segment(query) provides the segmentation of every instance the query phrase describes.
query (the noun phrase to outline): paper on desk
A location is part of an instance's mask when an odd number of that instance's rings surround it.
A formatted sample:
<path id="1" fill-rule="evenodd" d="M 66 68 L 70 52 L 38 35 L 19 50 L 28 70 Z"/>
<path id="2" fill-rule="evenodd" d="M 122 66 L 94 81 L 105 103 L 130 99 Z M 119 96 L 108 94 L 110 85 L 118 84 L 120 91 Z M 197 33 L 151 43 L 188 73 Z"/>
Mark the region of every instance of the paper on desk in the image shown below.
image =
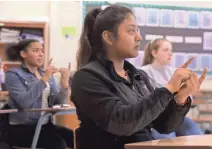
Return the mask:
<path id="1" fill-rule="evenodd" d="M 60 105 L 55 105 L 51 107 L 54 109 L 67 108 L 71 107 L 71 105 L 67 104 L 58 104 Z"/>

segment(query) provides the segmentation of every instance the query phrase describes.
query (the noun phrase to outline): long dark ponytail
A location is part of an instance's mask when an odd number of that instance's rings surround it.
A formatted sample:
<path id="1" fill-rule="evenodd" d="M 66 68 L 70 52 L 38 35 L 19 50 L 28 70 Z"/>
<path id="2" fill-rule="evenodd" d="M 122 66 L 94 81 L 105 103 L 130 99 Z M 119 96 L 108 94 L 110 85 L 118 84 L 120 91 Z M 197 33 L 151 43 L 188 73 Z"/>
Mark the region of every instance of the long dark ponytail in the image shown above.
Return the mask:
<path id="1" fill-rule="evenodd" d="M 80 38 L 79 43 L 79 47 L 77 55 L 77 69 L 78 69 L 86 64 L 93 59 L 93 55 L 95 55 L 92 50 L 91 43 L 92 33 L 95 20 L 97 16 L 101 11 L 101 9 L 97 9 L 99 8 L 95 9 L 94 9 L 87 14 L 85 20 L 84 19 L 84 24 Z"/>
<path id="2" fill-rule="evenodd" d="M 117 35 L 118 29 L 118 25 L 122 22 L 129 13 L 133 14 L 132 10 L 130 8 L 122 6 L 116 5 L 111 5 L 102 11 L 101 9 L 97 8 L 90 11 L 86 16 L 84 21 L 84 25 L 82 31 L 79 42 L 79 48 L 77 54 L 77 69 L 78 69 L 82 67 L 91 61 L 95 60 L 97 58 L 97 54 L 100 53 L 104 53 L 105 51 L 104 47 L 104 43 L 102 40 L 102 33 L 107 30 L 114 34 L 115 38 Z"/>

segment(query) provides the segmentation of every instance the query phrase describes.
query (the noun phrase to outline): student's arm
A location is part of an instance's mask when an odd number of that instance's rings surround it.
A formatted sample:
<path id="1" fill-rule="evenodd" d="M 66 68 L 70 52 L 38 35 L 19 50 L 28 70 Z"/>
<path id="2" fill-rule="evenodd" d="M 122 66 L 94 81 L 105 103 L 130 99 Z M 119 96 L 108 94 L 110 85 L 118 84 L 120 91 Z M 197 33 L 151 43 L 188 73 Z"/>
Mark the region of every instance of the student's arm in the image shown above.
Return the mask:
<path id="1" fill-rule="evenodd" d="M 189 96 L 187 102 L 185 105 L 179 105 L 174 101 L 176 100 L 171 100 L 171 101 L 167 107 L 166 107 L 164 112 L 161 113 L 159 117 L 155 120 L 153 122 L 153 126 L 158 132 L 163 133 L 169 133 L 177 129 L 179 126 L 183 121 L 185 116 L 189 110 L 190 108 L 191 102 Z M 147 87 L 149 88 L 151 92 L 154 92 L 154 88 L 152 87 L 152 83 L 149 79 L 145 79 Z M 148 74 L 143 71 L 140 71 L 144 78 L 148 78 Z M 177 96 L 176 97 L 177 99 Z"/>
<path id="2" fill-rule="evenodd" d="M 149 95 L 145 97 L 137 103 L 128 104 L 124 104 L 120 98 L 113 93 L 116 89 L 110 89 L 105 82 L 100 79 L 92 73 L 85 70 L 79 70 L 75 75 L 73 79 L 72 86 L 72 95 L 71 97 L 77 108 L 79 108 L 82 113 L 87 117 L 92 119 L 98 126 L 107 131 L 114 134 L 122 136 L 123 135 L 128 136 L 142 129 L 151 123 L 162 113 L 169 103 L 173 98 L 173 94 L 169 92 L 166 88 L 159 88 L 154 91 Z"/>
<path id="3" fill-rule="evenodd" d="M 6 74 L 6 78 L 5 83 L 9 92 L 9 95 L 20 108 L 30 108 L 33 104 L 37 104 L 37 99 L 38 101 L 43 91 L 46 87 L 46 85 L 44 81 L 40 80 L 36 83 L 29 89 L 27 90 L 26 86 L 23 83 L 20 79 L 20 78 L 16 73 L 9 71 Z"/>
<path id="4" fill-rule="evenodd" d="M 60 89 L 59 93 L 55 95 L 54 100 L 54 104 L 68 104 L 68 99 L 69 101 L 68 94 L 68 87 L 67 89 L 61 88 Z"/>
<path id="5" fill-rule="evenodd" d="M 51 79 L 52 85 L 56 88 L 54 89 L 58 91 L 55 93 L 57 94 L 53 95 L 54 104 L 67 104 L 69 99 L 68 96 L 68 88 L 66 89 L 61 86 L 61 87 L 59 90 L 57 84 L 53 76 Z"/>
<path id="6" fill-rule="evenodd" d="M 55 96 L 54 97 L 54 104 L 68 104 L 68 100 L 71 98 L 68 97 L 69 89 L 69 79 L 70 79 L 69 75 L 71 67 L 71 66 L 70 62 L 68 68 L 69 69 L 63 68 L 60 69 L 61 77 L 61 87 L 59 93 Z M 52 78 L 52 81 L 55 87 L 57 87 L 57 86 L 56 82 L 54 78 Z"/>
<path id="7" fill-rule="evenodd" d="M 192 98 L 188 97 L 187 103 L 183 105 L 180 105 L 175 102 L 175 100 L 171 100 L 171 101 L 163 113 L 154 121 L 153 122 L 153 127 L 160 133 L 169 133 L 175 131 L 183 122 L 185 116 L 189 110 L 190 108 L 191 103 L 191 99 Z"/>

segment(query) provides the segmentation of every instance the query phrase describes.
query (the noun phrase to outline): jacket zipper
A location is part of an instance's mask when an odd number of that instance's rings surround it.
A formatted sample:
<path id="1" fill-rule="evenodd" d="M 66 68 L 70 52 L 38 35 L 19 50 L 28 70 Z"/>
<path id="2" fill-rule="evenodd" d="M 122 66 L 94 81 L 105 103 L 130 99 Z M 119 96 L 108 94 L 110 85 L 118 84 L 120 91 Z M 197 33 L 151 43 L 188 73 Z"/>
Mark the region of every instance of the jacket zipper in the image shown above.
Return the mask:
<path id="1" fill-rule="evenodd" d="M 134 86 L 133 84 L 132 86 L 132 90 L 136 93 L 139 98 L 141 98 L 142 97 L 139 92 L 138 92 Z"/>

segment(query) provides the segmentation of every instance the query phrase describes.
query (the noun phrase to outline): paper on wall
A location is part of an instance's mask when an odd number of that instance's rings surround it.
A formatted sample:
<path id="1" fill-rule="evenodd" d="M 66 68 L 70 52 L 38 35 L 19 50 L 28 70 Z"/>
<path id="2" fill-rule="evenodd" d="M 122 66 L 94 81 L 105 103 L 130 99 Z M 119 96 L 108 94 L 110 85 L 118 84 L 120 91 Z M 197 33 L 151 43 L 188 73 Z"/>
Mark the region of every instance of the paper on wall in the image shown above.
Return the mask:
<path id="1" fill-rule="evenodd" d="M 202 42 L 202 37 L 190 37 L 186 36 L 185 39 L 185 43 L 199 44 L 203 43 Z"/>

